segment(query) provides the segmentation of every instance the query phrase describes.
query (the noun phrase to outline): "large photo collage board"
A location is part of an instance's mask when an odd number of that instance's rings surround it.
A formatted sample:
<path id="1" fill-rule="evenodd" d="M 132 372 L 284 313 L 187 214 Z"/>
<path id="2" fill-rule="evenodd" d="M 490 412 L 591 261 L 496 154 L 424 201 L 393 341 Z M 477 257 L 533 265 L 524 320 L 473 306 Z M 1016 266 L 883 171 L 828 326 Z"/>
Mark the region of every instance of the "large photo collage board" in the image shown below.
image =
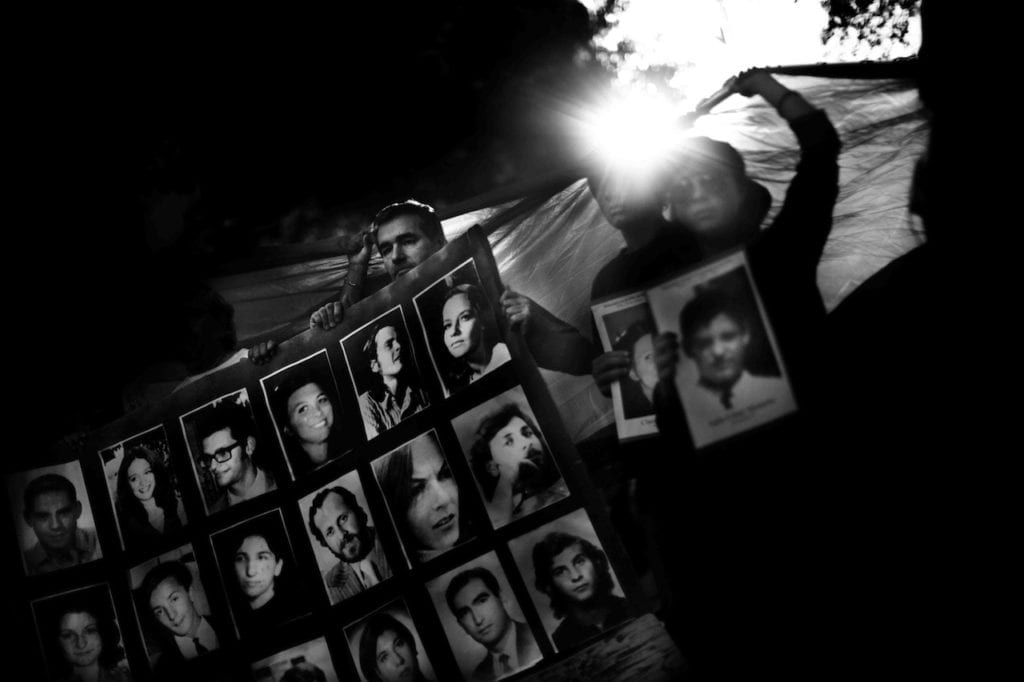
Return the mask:
<path id="1" fill-rule="evenodd" d="M 642 598 L 605 512 L 532 359 L 499 313 L 500 280 L 487 238 L 475 227 L 400 280 L 346 310 L 344 322 L 330 331 L 308 331 L 284 343 L 273 361 L 260 367 L 245 361 L 181 387 L 160 405 L 132 414 L 91 434 L 83 456 L 6 477 L 6 492 L 24 574 L 23 609 L 39 640 L 40 679 L 63 680 L 99 667 L 106 679 L 411 680 L 504 679 L 559 659 L 638 613 Z M 605 615 L 596 626 L 580 613 L 597 604 Z"/>

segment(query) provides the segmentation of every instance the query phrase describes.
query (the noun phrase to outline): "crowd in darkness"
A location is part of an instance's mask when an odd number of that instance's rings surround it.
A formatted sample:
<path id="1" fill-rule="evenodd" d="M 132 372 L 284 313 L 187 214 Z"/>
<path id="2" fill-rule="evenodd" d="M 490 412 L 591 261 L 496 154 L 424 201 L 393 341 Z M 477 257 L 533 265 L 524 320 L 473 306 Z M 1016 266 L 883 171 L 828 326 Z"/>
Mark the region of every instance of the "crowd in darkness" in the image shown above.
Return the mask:
<path id="1" fill-rule="evenodd" d="M 945 54 L 955 17 L 936 3 L 925 3 L 919 87 L 932 126 L 928 153 L 918 163 L 910 206 L 924 221 L 928 242 L 886 266 L 827 315 L 816 285 L 816 270 L 832 225 L 841 141 L 823 109 L 759 70 L 745 71 L 729 81 L 736 94 L 762 97 L 792 129 L 801 153 L 783 205 L 770 225 L 764 222 L 771 203 L 767 191 L 747 175 L 743 157 L 729 144 L 701 137 L 671 155 L 654 184 L 638 185 L 613 166 L 591 167 L 587 183 L 604 217 L 622 236 L 623 248 L 595 275 L 591 300 L 648 286 L 673 273 L 744 247 L 800 405 L 799 412 L 716 446 L 712 457 L 693 445 L 675 378 L 678 363 L 692 359 L 709 402 L 729 407 L 770 388 L 747 362 L 752 322 L 719 291 L 683 311 L 682 337 L 645 328 L 631 329 L 630 343 L 602 353 L 588 337 L 521 294 L 506 288 L 496 312 L 545 369 L 590 376 L 606 396 L 615 382 L 634 382 L 658 420 L 659 436 L 634 443 L 607 443 L 635 480 L 634 499 L 610 501 L 633 508 L 652 529 L 644 542 L 623 541 L 657 568 L 661 614 L 696 674 L 708 679 L 738 679 L 770 669 L 801 679 L 828 679 L 839 673 L 869 673 L 889 664 L 917 674 L 954 665 L 976 637 L 977 605 L 997 581 L 982 587 L 978 569 L 990 556 L 978 524 L 991 528 L 982 490 L 997 472 L 984 447 L 992 433 L 979 413 L 993 378 L 951 368 L 951 359 L 962 357 L 967 318 L 985 319 L 978 302 L 987 280 L 958 277 L 987 227 L 966 233 L 987 208 L 968 199 L 981 196 L 981 151 L 964 140 L 961 131 L 977 116 L 950 94 Z M 345 309 L 363 296 L 367 263 L 376 248 L 391 280 L 399 279 L 446 244 L 440 221 L 431 206 L 410 199 L 381 209 L 350 262 L 342 291 L 310 317 L 310 328 L 328 330 L 344 320 Z M 489 371 L 509 351 L 472 324 L 488 322 L 465 285 L 445 296 L 445 338 L 465 335 L 465 341 L 450 344 L 453 382 L 469 383 Z M 371 370 L 382 378 L 375 400 L 384 421 L 388 410 L 418 409 L 416 391 L 384 375 L 385 333 L 367 339 Z M 270 340 L 248 350 L 249 361 L 265 364 L 278 349 Z M 635 517 L 618 524 L 624 536 L 640 526 Z M 465 582 L 498 593 L 480 574 Z M 89 538 L 76 537 L 75 552 L 89 553 Z M 448 599 L 453 612 L 459 613 L 460 587 Z M 233 336 L 225 331 L 223 350 L 233 350 Z"/>

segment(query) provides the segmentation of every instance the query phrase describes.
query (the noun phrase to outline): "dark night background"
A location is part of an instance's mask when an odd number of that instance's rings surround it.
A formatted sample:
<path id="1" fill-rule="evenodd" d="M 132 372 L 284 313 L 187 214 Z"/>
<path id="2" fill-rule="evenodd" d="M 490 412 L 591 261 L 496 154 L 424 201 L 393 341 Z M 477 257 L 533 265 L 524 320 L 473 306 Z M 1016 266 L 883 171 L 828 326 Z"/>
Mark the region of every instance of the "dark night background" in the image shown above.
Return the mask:
<path id="1" fill-rule="evenodd" d="M 48 380 L 31 384 L 39 392 L 24 404 L 48 403 L 53 407 L 38 415 L 45 442 L 118 417 L 120 386 L 148 364 L 174 355 L 181 336 L 181 293 L 226 262 L 245 257 L 254 247 L 319 239 L 355 229 L 383 203 L 412 196 L 443 206 L 548 169 L 569 152 L 549 113 L 552 101 L 581 93 L 604 79 L 588 42 L 600 23 L 575 1 L 519 1 L 500 4 L 460 2 L 340 8 L 334 11 L 249 14 L 228 18 L 196 14 L 117 18 L 131 26 L 64 23 L 47 29 L 25 57 L 33 69 L 25 78 L 25 94 L 12 102 L 24 120 L 14 141 L 41 193 L 28 199 L 28 219 L 11 231 L 15 278 L 9 285 L 20 308 L 14 315 L 46 368 Z"/>

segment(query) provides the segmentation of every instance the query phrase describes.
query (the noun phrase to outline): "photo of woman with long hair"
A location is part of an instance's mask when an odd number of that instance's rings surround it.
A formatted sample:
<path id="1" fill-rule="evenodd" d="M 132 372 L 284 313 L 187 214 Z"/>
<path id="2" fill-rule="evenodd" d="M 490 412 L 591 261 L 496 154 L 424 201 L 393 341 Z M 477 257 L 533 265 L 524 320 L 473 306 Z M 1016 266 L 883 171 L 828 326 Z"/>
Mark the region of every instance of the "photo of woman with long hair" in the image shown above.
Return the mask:
<path id="1" fill-rule="evenodd" d="M 330 379 L 324 379 L 315 372 L 307 370 L 292 374 L 274 388 L 271 397 L 271 406 L 286 454 L 296 476 L 317 467 L 348 450 L 341 436 L 341 415 L 337 397 Z"/>
<path id="2" fill-rule="evenodd" d="M 441 313 L 444 344 L 451 358 L 447 364 L 446 383 L 451 390 L 466 386 L 509 360 L 510 356 L 507 346 L 501 341 L 493 317 L 480 288 L 473 284 L 464 283 L 450 287 L 445 294 Z"/>
<path id="3" fill-rule="evenodd" d="M 118 468 L 116 490 L 116 505 L 120 527 L 126 549 L 134 549 L 151 546 L 165 536 L 181 530 L 185 522 L 183 507 L 163 457 L 147 443 L 128 446 Z"/>
<path id="4" fill-rule="evenodd" d="M 424 562 L 444 552 L 467 539 L 469 524 L 460 502 L 459 486 L 433 432 L 426 432 L 376 461 L 374 469 L 398 531 L 410 557 L 419 562 Z"/>
<path id="5" fill-rule="evenodd" d="M 416 296 L 416 304 L 436 369 L 447 394 L 469 385 L 509 361 L 511 357 L 507 345 L 503 342 L 497 317 L 480 284 L 474 265 L 470 260 Z"/>

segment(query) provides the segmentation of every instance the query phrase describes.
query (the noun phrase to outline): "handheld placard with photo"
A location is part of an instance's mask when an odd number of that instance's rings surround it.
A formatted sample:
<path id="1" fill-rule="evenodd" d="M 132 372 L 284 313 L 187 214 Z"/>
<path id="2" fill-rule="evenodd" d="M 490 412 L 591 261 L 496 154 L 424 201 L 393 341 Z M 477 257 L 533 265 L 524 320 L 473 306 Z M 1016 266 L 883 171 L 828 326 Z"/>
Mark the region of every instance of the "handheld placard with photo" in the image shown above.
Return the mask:
<path id="1" fill-rule="evenodd" d="M 658 375 L 654 360 L 653 342 L 655 331 L 645 292 L 636 292 L 591 305 L 603 351 L 623 351 L 629 354 L 629 372 L 627 377 L 611 384 L 612 398 L 618 438 L 623 442 L 653 435 L 658 433 L 653 402 L 653 393 L 658 380 Z"/>
<path id="2" fill-rule="evenodd" d="M 647 297 L 659 332 L 672 332 L 678 336 L 680 349 L 676 375 L 676 385 L 694 444 L 698 449 L 772 421 L 795 411 L 797 407 L 785 368 L 779 354 L 772 329 L 755 284 L 744 251 L 736 251 L 647 290 Z"/>

